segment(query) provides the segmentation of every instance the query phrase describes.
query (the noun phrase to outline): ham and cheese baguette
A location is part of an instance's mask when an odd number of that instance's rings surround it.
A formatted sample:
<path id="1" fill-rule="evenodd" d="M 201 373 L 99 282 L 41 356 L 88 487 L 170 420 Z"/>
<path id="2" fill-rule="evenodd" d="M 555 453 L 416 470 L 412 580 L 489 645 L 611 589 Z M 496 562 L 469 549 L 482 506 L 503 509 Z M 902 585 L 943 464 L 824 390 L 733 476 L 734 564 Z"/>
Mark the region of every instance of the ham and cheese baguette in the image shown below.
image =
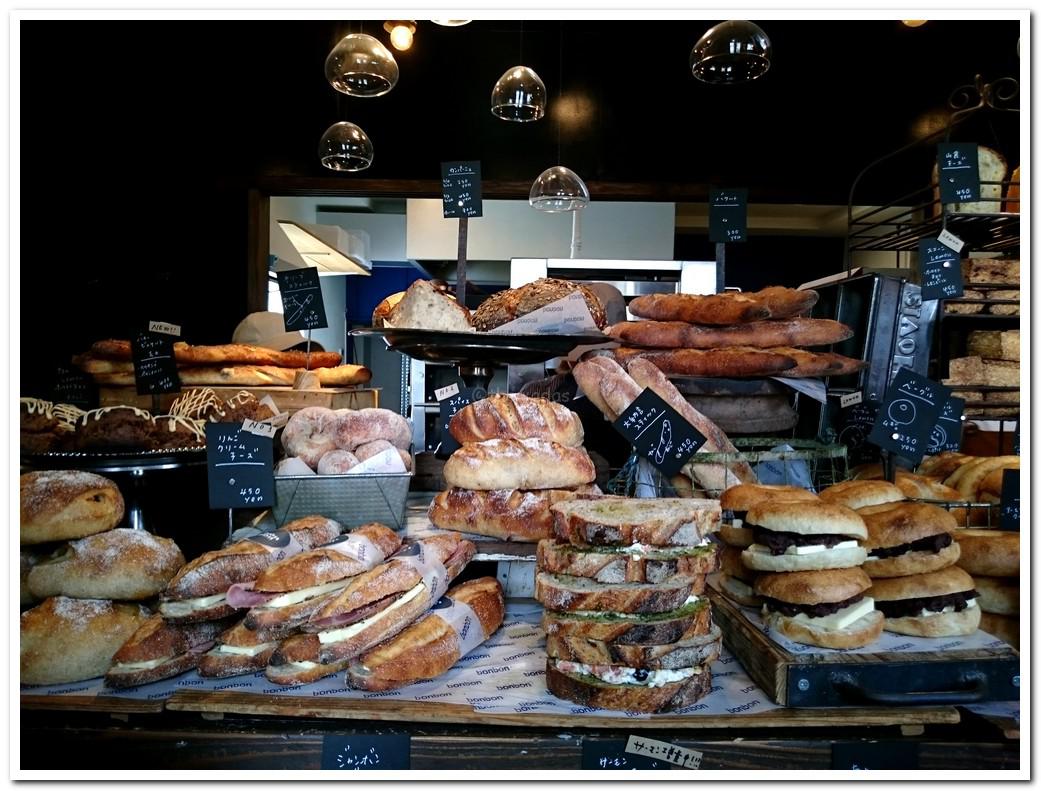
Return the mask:
<path id="1" fill-rule="evenodd" d="M 197 670 L 201 676 L 221 678 L 262 671 L 279 644 L 278 639 L 266 632 L 247 629 L 242 621 L 220 635 L 215 646 L 200 657 Z"/>
<path id="2" fill-rule="evenodd" d="M 288 523 L 281 529 L 248 538 L 221 549 L 205 553 L 183 567 L 169 583 L 160 598 L 159 613 L 169 621 L 197 621 L 212 620 L 228 616 L 237 609 L 227 601 L 228 590 L 234 585 L 254 581 L 265 568 L 282 559 L 330 542 L 341 533 L 341 525 L 333 520 L 318 516 L 309 516 Z"/>
<path id="3" fill-rule="evenodd" d="M 305 351 L 293 350 L 281 351 L 245 344 L 229 344 L 206 346 L 193 346 L 181 341 L 174 343 L 174 356 L 178 366 L 219 365 L 239 364 L 272 366 L 291 368 L 305 368 L 308 364 L 308 356 Z M 101 340 L 91 346 L 89 357 L 124 362 L 132 362 L 130 340 Z M 341 356 L 339 352 L 311 351 L 309 368 L 333 367 L 340 364 Z"/>
<path id="4" fill-rule="evenodd" d="M 345 668 L 348 662 L 369 648 L 398 633 L 430 608 L 444 593 L 449 582 L 461 572 L 476 551 L 474 544 L 453 534 L 441 534 L 408 545 L 382 565 L 353 579 L 344 590 L 317 610 L 303 627 L 306 633 L 288 638 L 274 653 L 266 670 L 267 679 L 279 684 L 297 684 L 310 682 Z"/>
<path id="5" fill-rule="evenodd" d="M 401 547 L 401 539 L 392 529 L 377 523 L 369 523 L 339 537 L 326 545 L 293 556 L 267 567 L 254 582 L 233 586 L 228 593 L 228 603 L 235 607 L 251 607 L 245 618 L 246 629 L 263 630 L 275 635 L 284 635 L 302 625 L 330 597 L 343 590 L 352 578 L 377 566 Z"/>
<path id="6" fill-rule="evenodd" d="M 111 666 L 105 676 L 106 685 L 117 688 L 141 685 L 178 675 L 196 667 L 203 653 L 211 648 L 219 634 L 231 624 L 228 620 L 193 623 L 172 623 L 164 620 L 161 615 L 155 614 L 142 624 L 114 655 Z"/>
<path id="7" fill-rule="evenodd" d="M 494 577 L 483 577 L 458 585 L 437 603 L 426 616 L 391 639 L 377 646 L 351 662 L 347 670 L 347 681 L 351 687 L 373 691 L 391 690 L 416 682 L 432 679 L 446 672 L 460 659 L 482 643 L 501 626 L 504 615 L 504 602 L 502 586 Z"/>

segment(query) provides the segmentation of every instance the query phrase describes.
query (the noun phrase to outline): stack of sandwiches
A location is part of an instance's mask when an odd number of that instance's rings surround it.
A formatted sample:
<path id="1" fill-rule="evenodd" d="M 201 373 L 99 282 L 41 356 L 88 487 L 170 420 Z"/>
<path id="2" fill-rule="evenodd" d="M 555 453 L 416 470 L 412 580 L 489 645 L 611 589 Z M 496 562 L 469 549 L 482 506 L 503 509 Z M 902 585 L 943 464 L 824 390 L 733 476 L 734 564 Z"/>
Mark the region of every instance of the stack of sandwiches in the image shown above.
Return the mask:
<path id="1" fill-rule="evenodd" d="M 552 535 L 551 505 L 570 499 L 602 496 L 594 481 L 596 476 L 593 462 L 583 447 L 584 431 L 579 416 L 558 402 L 516 394 L 495 394 L 462 408 L 449 422 L 449 433 L 461 445 L 445 463 L 443 474 L 448 489 L 438 494 L 431 503 L 428 516 L 434 526 L 444 529 L 489 536 L 502 540 L 534 542 Z"/>
<path id="2" fill-rule="evenodd" d="M 1020 532 L 987 529 L 960 529 L 952 533 L 960 552 L 956 565 L 971 576 L 977 596 L 974 600 L 980 612 L 980 629 L 999 637 L 1015 647 L 1019 648 L 1020 550 Z"/>
<path id="3" fill-rule="evenodd" d="M 707 536 L 718 528 L 720 510 L 717 501 L 689 499 L 607 499 L 567 501 L 552 506 L 556 538 L 538 542 L 535 597 L 545 608 L 542 624 L 547 640 L 547 686 L 554 695 L 587 706 L 645 712 L 665 712 L 688 706 L 711 689 L 710 663 L 718 655 L 721 635 L 712 622 L 710 605 L 704 593 L 706 575 L 716 569 L 716 546 Z"/>

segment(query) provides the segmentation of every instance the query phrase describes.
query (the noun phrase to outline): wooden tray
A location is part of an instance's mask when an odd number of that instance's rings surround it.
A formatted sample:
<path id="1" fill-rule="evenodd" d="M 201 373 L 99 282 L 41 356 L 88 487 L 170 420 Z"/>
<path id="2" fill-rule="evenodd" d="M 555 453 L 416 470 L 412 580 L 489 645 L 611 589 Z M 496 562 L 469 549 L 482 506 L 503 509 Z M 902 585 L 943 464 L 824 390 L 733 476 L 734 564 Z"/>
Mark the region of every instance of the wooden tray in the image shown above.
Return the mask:
<path id="1" fill-rule="evenodd" d="M 724 635 L 724 642 L 754 681 L 779 705 L 804 707 L 864 705 L 884 705 L 889 712 L 905 711 L 902 706 L 924 705 L 954 705 L 991 700 L 1017 699 L 1019 691 L 1019 654 L 1011 648 L 888 653 L 819 653 L 793 654 L 767 637 L 757 626 L 749 621 L 739 607 L 710 587 L 707 591 L 713 606 L 713 615 Z M 971 694 L 983 695 L 969 700 Z"/>
<path id="2" fill-rule="evenodd" d="M 21 694 L 20 699 L 20 708 L 25 709 L 63 711 L 95 712 L 113 714 L 148 714 L 163 712 L 165 705 L 165 700 L 147 700 L 109 696 L 51 695 L 37 695 Z"/>
<path id="3" fill-rule="evenodd" d="M 379 388 L 325 387 L 318 390 L 295 390 L 290 387 L 225 387 L 210 387 L 221 399 L 228 399 L 244 391 L 251 393 L 259 400 L 270 395 L 281 411 L 294 412 L 307 406 L 318 406 L 334 409 L 346 408 L 357 409 L 379 406 Z M 127 405 L 152 411 L 152 395 L 138 395 L 135 387 L 99 387 L 99 406 Z M 161 408 L 165 410 L 181 394 L 173 393 L 159 396 Z M 184 389 L 202 389 L 198 386 Z"/>

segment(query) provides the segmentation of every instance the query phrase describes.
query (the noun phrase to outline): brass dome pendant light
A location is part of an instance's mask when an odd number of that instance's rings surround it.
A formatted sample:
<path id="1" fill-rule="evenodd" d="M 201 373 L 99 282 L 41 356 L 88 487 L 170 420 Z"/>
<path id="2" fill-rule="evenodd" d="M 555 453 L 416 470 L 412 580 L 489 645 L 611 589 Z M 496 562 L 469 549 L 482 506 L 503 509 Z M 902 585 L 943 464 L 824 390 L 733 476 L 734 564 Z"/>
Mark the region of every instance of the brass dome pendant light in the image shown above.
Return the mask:
<path id="1" fill-rule="evenodd" d="M 697 79 L 710 84 L 740 84 L 754 80 L 766 73 L 771 66 L 772 46 L 769 39 L 763 30 L 753 23 L 745 20 L 735 20 L 721 23 L 711 28 L 700 38 L 691 51 L 689 63 L 693 74 Z"/>
<path id="2" fill-rule="evenodd" d="M 350 96 L 368 98 L 387 94 L 396 84 L 399 77 L 399 68 L 392 54 L 378 39 L 363 33 L 353 33 L 344 37 L 329 54 L 325 63 L 325 75 L 330 84 L 338 91 Z"/>

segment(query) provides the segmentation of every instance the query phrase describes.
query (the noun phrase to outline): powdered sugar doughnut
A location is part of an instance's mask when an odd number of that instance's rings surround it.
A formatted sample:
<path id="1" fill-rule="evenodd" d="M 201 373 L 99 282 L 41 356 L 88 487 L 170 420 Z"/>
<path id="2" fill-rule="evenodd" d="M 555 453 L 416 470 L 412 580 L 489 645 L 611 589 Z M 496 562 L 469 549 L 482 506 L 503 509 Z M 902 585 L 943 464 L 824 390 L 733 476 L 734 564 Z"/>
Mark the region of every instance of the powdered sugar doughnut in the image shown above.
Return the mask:
<path id="1" fill-rule="evenodd" d="M 278 462 L 274 469 L 274 476 L 279 477 L 307 475 L 314 475 L 315 471 L 310 467 L 301 459 L 297 457 L 287 457 Z"/>
<path id="2" fill-rule="evenodd" d="M 319 475 L 337 475 L 344 474 L 359 463 L 359 459 L 351 452 L 339 449 L 335 449 L 323 455 L 318 464 L 317 469 Z"/>
<path id="3" fill-rule="evenodd" d="M 291 416 L 282 434 L 282 443 L 288 455 L 298 457 L 312 469 L 316 468 L 319 460 L 324 454 L 337 447 L 332 430 L 335 424 L 333 411 L 323 407 L 305 407 Z"/>
<path id="4" fill-rule="evenodd" d="M 400 456 L 405 466 L 406 471 L 411 471 L 411 457 L 408 451 L 396 447 L 387 440 L 379 439 L 358 447 L 354 451 L 355 456 L 362 462 L 378 454 L 390 449 L 395 449 Z"/>
<path id="5" fill-rule="evenodd" d="M 406 450 L 411 445 L 412 437 L 411 427 L 405 418 L 391 410 L 376 408 L 367 408 L 337 416 L 335 434 L 337 448 L 351 450 L 379 439 L 387 440 L 395 446 Z"/>

